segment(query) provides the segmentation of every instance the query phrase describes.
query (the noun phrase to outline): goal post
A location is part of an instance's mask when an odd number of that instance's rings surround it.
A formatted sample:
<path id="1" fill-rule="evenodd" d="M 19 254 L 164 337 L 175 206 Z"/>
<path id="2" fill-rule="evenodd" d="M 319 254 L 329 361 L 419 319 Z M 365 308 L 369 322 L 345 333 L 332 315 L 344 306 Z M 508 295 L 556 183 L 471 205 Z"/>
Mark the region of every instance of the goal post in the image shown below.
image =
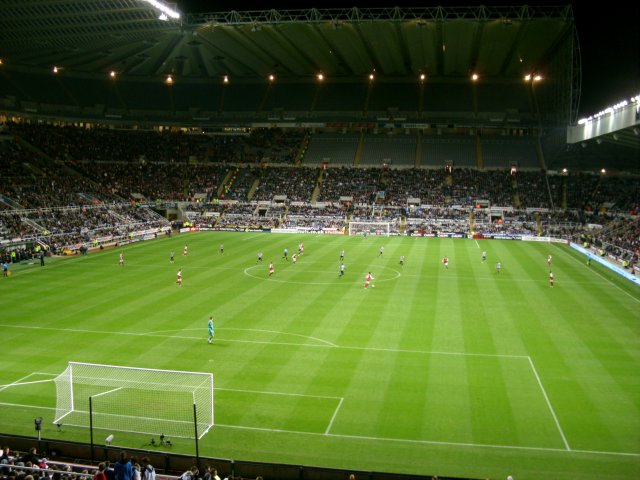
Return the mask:
<path id="1" fill-rule="evenodd" d="M 194 438 L 194 421 L 198 438 L 202 438 L 214 424 L 214 408 L 213 375 L 208 373 L 139 368 L 74 362 L 70 362 L 64 372 L 54 379 L 56 390 L 56 411 L 54 423 L 80 427 L 89 427 L 91 422 L 94 429 L 189 438 Z M 92 410 L 90 419 L 90 401 Z"/>
<path id="2" fill-rule="evenodd" d="M 349 235 L 377 235 L 390 236 L 391 227 L 391 223 L 387 222 L 357 222 L 349 222 L 348 229 Z"/>

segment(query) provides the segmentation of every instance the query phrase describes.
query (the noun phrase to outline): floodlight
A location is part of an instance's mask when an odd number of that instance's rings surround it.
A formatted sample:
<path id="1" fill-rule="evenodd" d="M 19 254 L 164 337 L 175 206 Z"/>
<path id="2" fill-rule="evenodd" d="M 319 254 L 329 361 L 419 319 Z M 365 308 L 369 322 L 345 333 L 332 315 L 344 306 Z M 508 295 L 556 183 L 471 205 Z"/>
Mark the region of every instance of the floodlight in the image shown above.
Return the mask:
<path id="1" fill-rule="evenodd" d="M 531 80 L 531 76 L 532 75 L 529 74 L 525 75 L 524 80 L 528 82 L 529 81 Z"/>
<path id="2" fill-rule="evenodd" d="M 535 75 L 533 78 L 533 80 L 537 82 L 537 81 L 541 81 L 543 77 L 540 75 Z"/>
<path id="3" fill-rule="evenodd" d="M 0 59 L 0 65 L 4 64 L 3 63 L 3 59 L 1 57 Z"/>
<path id="4" fill-rule="evenodd" d="M 109 76 L 112 78 L 115 78 L 117 75 L 116 71 L 112 70 L 109 72 Z"/>
<path id="5" fill-rule="evenodd" d="M 421 81 L 424 81 L 426 79 L 426 75 L 423 73 L 419 75 L 421 76 L 419 77 Z"/>
<path id="6" fill-rule="evenodd" d="M 223 83 L 227 84 L 228 82 L 229 84 L 229 79 L 228 75 L 224 75 L 223 79 Z"/>
<path id="7" fill-rule="evenodd" d="M 601 174 L 605 174 L 606 173 L 606 169 L 602 168 L 600 172 Z"/>
<path id="8" fill-rule="evenodd" d="M 374 80 L 374 74 L 372 73 L 370 73 L 368 78 L 370 79 L 368 80 L 372 80 L 370 81 Z"/>
<path id="9" fill-rule="evenodd" d="M 324 76 L 323 73 L 318 73 L 317 76 L 317 78 L 319 81 L 323 81 L 324 80 Z"/>
<path id="10" fill-rule="evenodd" d="M 479 77 L 478 74 L 474 73 L 473 73 L 471 77 L 471 78 L 473 81 L 477 81 Z"/>
<path id="11" fill-rule="evenodd" d="M 166 5 L 162 3 L 157 0 L 142 0 L 147 3 L 153 6 L 159 10 L 164 14 L 172 18 L 176 19 L 180 19 L 180 13 L 172 9 Z"/>
<path id="12" fill-rule="evenodd" d="M 168 85 L 172 85 L 174 81 L 174 80 L 171 74 L 167 75 L 165 82 Z"/>
<path id="13" fill-rule="evenodd" d="M 59 72 L 59 68 L 57 66 L 53 66 L 52 70 L 54 74 L 57 74 Z"/>
<path id="14" fill-rule="evenodd" d="M 275 76 L 272 74 L 270 74 L 268 78 L 270 82 L 273 82 L 275 80 Z"/>

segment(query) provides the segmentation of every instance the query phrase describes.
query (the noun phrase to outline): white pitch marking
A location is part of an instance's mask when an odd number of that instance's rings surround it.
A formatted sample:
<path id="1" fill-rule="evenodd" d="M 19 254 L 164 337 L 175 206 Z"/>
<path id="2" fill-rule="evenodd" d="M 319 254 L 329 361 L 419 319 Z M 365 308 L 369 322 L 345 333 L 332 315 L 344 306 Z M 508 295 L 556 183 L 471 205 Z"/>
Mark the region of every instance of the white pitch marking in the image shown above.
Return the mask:
<path id="1" fill-rule="evenodd" d="M 0 385 L 0 390 L 3 390 L 9 387 L 18 386 L 28 385 L 42 383 L 51 382 L 54 380 L 52 379 L 46 379 L 48 380 L 44 380 L 25 382 L 16 382 L 9 384 L 4 385 Z"/>
<path id="2" fill-rule="evenodd" d="M 605 280 L 619 290 L 640 304 L 640 299 L 637 298 L 629 293 L 607 278 L 601 274 L 597 270 L 591 269 L 589 270 L 591 271 L 599 276 Z M 587 266 L 582 264 L 581 262 L 558 246 L 553 244 L 555 246 L 566 255 L 582 265 L 586 268 Z"/>
<path id="3" fill-rule="evenodd" d="M 103 392 L 93 395 L 94 398 L 97 397 L 104 395 L 106 395 L 113 392 L 117 391 L 123 388 L 124 387 L 120 387 L 107 391 Z"/>
<path id="4" fill-rule="evenodd" d="M 640 457 L 640 453 L 613 452 L 582 450 L 569 450 L 557 448 L 516 446 L 508 445 L 477 444 L 471 443 L 448 442 L 425 440 L 392 438 L 352 435 L 296 431 L 257 427 L 251 427 L 221 424 L 217 423 L 216 427 L 244 430 L 257 431 L 262 431 L 272 433 L 285 433 L 314 436 L 326 436 L 346 439 L 405 443 L 435 445 L 442 445 L 458 447 L 501 449 L 554 452 L 571 454 L 582 453 L 597 455 L 628 456 L 633 457 Z"/>
<path id="5" fill-rule="evenodd" d="M 290 396 L 297 397 L 304 397 L 326 399 L 330 399 L 334 400 L 338 399 L 342 399 L 343 397 L 332 396 L 316 395 L 293 393 L 278 392 L 268 391 L 261 391 L 241 389 L 224 388 L 220 388 L 216 387 L 216 390 L 221 391 L 227 391 L 245 393 L 272 395 Z"/>
<path id="6" fill-rule="evenodd" d="M 546 391 L 543 385 L 536 369 L 530 356 L 529 355 L 528 361 L 535 376 L 539 386 L 542 392 L 555 423 L 564 443 L 566 450 L 571 451 L 571 448 L 568 442 L 561 426 L 553 408 L 551 404 Z"/>
<path id="7" fill-rule="evenodd" d="M 215 427 L 243 430 L 293 434 L 316 436 L 327 436 L 339 438 L 358 440 L 383 441 L 390 442 L 453 446 L 475 448 L 506 449 L 532 451 L 541 451 L 562 453 L 613 456 L 640 457 L 640 453 L 619 452 L 584 450 L 570 450 L 555 448 L 535 447 L 500 445 L 464 443 L 423 440 L 386 438 L 365 436 L 310 432 L 244 426 L 234 425 L 229 425 L 217 423 Z M 0 402 L 2 406 L 50 410 L 56 410 L 56 408 L 40 406 L 6 403 Z"/>
<path id="8" fill-rule="evenodd" d="M 259 277 L 250 273 L 249 271 L 260 266 L 261 265 L 253 265 L 255 266 L 248 267 L 244 269 L 244 274 L 248 277 L 271 282 L 288 284 L 309 285 L 337 285 L 344 286 L 346 285 L 351 286 L 355 284 L 359 284 L 359 282 L 348 283 L 344 283 L 336 281 L 326 282 L 300 282 L 292 280 L 282 279 L 277 279 L 273 277 Z M 392 268 L 383 266 L 379 268 L 383 268 L 388 269 L 396 273 L 396 276 L 389 278 L 378 280 L 379 283 L 395 280 L 403 275 L 400 272 Z M 327 274 L 336 273 L 336 277 L 338 276 L 336 272 L 331 272 L 327 270 L 318 271 L 304 270 L 305 273 L 316 273 Z"/>
<path id="9" fill-rule="evenodd" d="M 286 335 L 295 336 L 315 340 L 333 347 L 338 347 L 333 343 L 316 337 L 299 334 L 271 330 L 257 329 L 240 328 L 224 327 L 220 327 L 215 330 L 227 330 L 250 331 L 254 331 Z M 198 331 L 203 330 L 200 328 L 192 328 L 188 329 L 172 329 L 150 332 L 150 334 L 158 334 L 168 332 L 194 331 Z"/>
<path id="10" fill-rule="evenodd" d="M 325 435 L 328 435 L 330 431 L 336 417 L 344 400 L 344 397 L 341 397 L 339 402 L 335 410 L 328 426 L 326 430 L 325 431 Z"/>
<path id="11" fill-rule="evenodd" d="M 258 341 L 250 340 L 224 339 L 223 342 L 291 346 L 307 347 L 314 348 L 333 348 L 349 350 L 370 351 L 397 353 L 431 354 L 444 355 L 473 356 L 493 357 L 516 358 L 528 359 L 526 355 L 497 354 L 480 353 L 468 352 L 452 352 L 430 351 L 367 347 L 331 345 L 325 344 L 302 344 L 287 342 Z M 61 329 L 49 327 L 27 326 L 0 324 L 0 328 L 12 328 L 74 332 L 97 334 L 103 335 L 107 333 L 111 335 L 138 336 L 148 336 L 171 339 L 179 339 L 200 340 L 204 337 L 169 335 L 162 335 L 145 333 L 123 332 L 111 332 L 75 329 Z"/>
<path id="12" fill-rule="evenodd" d="M 17 380 L 11 384 L 10 384 L 0 387 L 0 391 L 1 391 L 7 388 L 12 385 L 14 385 L 21 382 L 26 379 L 32 376 L 34 374 L 32 373 L 29 374 L 24 376 Z"/>
<path id="13" fill-rule="evenodd" d="M 478 240 L 474 240 L 478 248 L 480 248 L 480 246 L 478 242 L 476 241 Z"/>

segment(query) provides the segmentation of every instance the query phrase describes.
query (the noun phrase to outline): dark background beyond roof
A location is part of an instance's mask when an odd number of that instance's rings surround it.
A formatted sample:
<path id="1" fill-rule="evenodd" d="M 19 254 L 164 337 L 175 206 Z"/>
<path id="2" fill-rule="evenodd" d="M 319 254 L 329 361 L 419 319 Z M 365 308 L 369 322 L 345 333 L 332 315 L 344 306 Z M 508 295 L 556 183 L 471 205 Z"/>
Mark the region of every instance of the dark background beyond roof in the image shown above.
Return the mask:
<path id="1" fill-rule="evenodd" d="M 596 7 L 589 7 L 586 1 L 572 4 L 579 37 L 582 62 L 582 92 L 579 110 L 579 117 L 588 116 L 612 104 L 640 93 L 640 29 L 636 26 L 640 13 L 640 5 L 636 2 L 626 5 L 606 3 Z M 379 1 L 361 2 L 363 1 L 287 0 L 247 1 L 242 0 L 174 0 L 182 13 L 220 12 L 233 10 L 242 11 L 254 10 L 289 9 L 368 7 L 381 6 Z M 474 2 L 470 1 L 456 2 L 393 2 L 385 2 L 385 6 L 415 7 L 435 6 L 520 5 L 516 2 Z M 566 5 L 563 1 L 550 2 L 534 1 L 530 5 Z"/>

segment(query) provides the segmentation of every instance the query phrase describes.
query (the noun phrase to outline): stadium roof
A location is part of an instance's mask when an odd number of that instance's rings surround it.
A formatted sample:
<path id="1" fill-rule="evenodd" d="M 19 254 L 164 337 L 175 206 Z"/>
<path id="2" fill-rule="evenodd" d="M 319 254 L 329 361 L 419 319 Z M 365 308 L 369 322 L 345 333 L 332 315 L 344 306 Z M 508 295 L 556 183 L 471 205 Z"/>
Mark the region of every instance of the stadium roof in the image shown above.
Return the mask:
<path id="1" fill-rule="evenodd" d="M 366 9 L 352 8 L 203 13 L 182 12 L 180 19 L 159 19 L 160 11 L 143 0 L 23 0 L 0 3 L 0 55 L 7 65 L 50 70 L 56 65 L 69 74 L 102 74 L 114 69 L 121 75 L 141 77 L 172 75 L 193 78 L 219 78 L 227 74 L 236 79 L 258 79 L 271 74 L 290 79 L 312 78 L 320 71 L 333 78 L 361 78 L 373 72 L 380 77 L 415 78 L 422 72 L 432 79 L 467 78 L 472 72 L 494 79 L 521 79 L 526 72 L 545 72 L 558 51 L 573 41 L 574 23 L 571 6 L 375 8 Z"/>

